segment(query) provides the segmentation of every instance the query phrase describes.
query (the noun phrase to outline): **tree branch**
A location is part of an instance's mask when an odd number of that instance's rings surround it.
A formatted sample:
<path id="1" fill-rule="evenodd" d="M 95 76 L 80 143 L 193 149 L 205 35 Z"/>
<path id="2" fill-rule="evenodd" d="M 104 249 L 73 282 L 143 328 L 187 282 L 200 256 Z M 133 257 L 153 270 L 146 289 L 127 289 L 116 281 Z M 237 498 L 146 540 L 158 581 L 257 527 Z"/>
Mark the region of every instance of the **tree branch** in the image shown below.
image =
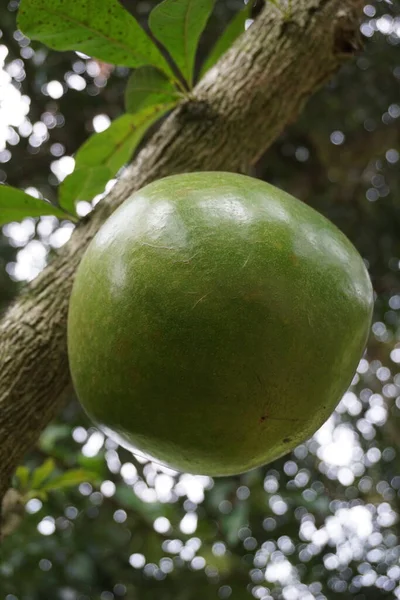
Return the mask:
<path id="1" fill-rule="evenodd" d="M 71 391 L 66 342 L 66 326 L 69 297 L 75 270 L 88 243 L 101 225 L 117 206 L 133 192 L 151 181 L 173 173 L 201 170 L 239 171 L 245 169 L 259 157 L 289 122 L 295 119 L 311 94 L 329 78 L 350 55 L 350 50 L 357 45 L 358 20 L 363 2 L 359 0 L 297 0 L 290 21 L 284 21 L 269 2 L 250 29 L 213 69 L 209 71 L 194 91 L 196 100 L 185 102 L 170 115 L 111 192 L 88 219 L 78 225 L 69 243 L 61 249 L 58 256 L 26 290 L 8 311 L 0 324 L 0 498 L 8 487 L 11 474 L 47 424 L 56 414 Z"/>

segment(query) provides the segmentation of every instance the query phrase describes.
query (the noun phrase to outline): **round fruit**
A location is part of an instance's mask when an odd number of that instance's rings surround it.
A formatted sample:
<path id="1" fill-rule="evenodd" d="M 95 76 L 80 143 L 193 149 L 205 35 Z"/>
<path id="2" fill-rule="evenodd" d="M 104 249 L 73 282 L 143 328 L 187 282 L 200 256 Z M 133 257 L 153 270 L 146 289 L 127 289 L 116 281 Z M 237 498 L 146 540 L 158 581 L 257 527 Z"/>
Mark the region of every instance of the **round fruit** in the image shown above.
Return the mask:
<path id="1" fill-rule="evenodd" d="M 123 445 L 178 470 L 210 475 L 228 475 L 243 472 L 278 458 L 314 433 L 325 422 L 349 384 L 365 346 L 371 319 L 373 292 L 363 260 L 345 236 L 324 217 L 298 200 L 264 182 L 241 175 L 210 172 L 177 175 L 152 183 L 129 198 L 105 223 L 87 249 L 77 273 L 70 304 L 68 335 L 70 366 L 75 389 L 84 408 L 100 428 Z"/>

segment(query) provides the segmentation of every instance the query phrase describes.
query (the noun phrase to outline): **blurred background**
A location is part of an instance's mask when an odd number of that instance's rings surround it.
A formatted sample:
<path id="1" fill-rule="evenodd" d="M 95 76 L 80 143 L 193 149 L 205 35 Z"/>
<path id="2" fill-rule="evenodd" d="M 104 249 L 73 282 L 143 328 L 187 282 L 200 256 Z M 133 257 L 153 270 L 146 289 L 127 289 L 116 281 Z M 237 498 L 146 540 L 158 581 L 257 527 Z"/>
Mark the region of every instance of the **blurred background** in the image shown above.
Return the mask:
<path id="1" fill-rule="evenodd" d="M 131 456 L 92 426 L 73 397 L 55 422 L 49 425 L 20 468 L 16 487 L 34 475 L 39 492 L 31 491 L 21 526 L 0 548 L 0 598 L 7 600 L 204 600 L 212 599 L 313 600 L 400 598 L 400 62 L 400 3 L 376 0 L 365 5 L 361 33 L 366 48 L 311 100 L 298 122 L 290 126 L 254 167 L 253 175 L 277 185 L 313 206 L 339 226 L 359 249 L 369 269 L 376 294 L 375 315 L 368 348 L 349 389 L 333 415 L 314 437 L 275 463 L 237 477 L 214 479 L 178 473 Z M 0 0 L 0 181 L 54 200 L 59 182 L 74 169 L 73 153 L 92 132 L 105 130 L 111 121 L 123 112 L 123 92 L 129 70 L 102 64 L 75 53 L 57 53 L 25 38 L 16 28 L 17 0 Z M 0 230 L 0 312 L 4 311 L 23 285 L 34 278 L 71 235 L 74 224 L 49 217 L 8 224 Z M 241 0 L 220 0 L 201 42 L 200 62 L 232 15 L 243 6 Z M 123 0 L 123 4 L 144 24 L 155 1 Z M 40 493 L 40 480 L 56 474 L 59 483 Z M 93 206 L 82 201 L 77 210 L 84 216 Z"/>

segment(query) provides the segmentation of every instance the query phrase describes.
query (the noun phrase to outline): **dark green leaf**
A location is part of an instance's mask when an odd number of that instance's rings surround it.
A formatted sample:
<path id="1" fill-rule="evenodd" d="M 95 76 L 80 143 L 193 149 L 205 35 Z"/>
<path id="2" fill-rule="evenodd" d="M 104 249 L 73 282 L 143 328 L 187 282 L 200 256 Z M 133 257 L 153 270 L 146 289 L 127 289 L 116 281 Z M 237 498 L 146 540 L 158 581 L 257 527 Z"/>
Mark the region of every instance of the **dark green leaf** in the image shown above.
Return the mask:
<path id="1" fill-rule="evenodd" d="M 215 0 L 165 0 L 154 8 L 150 15 L 149 22 L 151 30 L 157 39 L 164 45 L 179 68 L 189 85 L 192 86 L 195 57 L 199 39 L 213 8 Z"/>
<path id="2" fill-rule="evenodd" d="M 172 82 L 164 74 L 154 67 L 146 66 L 135 70 L 129 78 L 125 94 L 125 105 L 127 113 L 134 113 L 146 108 L 159 104 L 175 103 L 179 100 L 179 96 Z"/>
<path id="3" fill-rule="evenodd" d="M 55 469 L 55 464 L 53 459 L 49 458 L 39 467 L 33 471 L 31 483 L 31 489 L 36 490 L 42 488 L 44 489 L 43 483 L 48 479 Z"/>
<path id="4" fill-rule="evenodd" d="M 0 225 L 15 221 L 19 221 L 27 217 L 36 217 L 48 215 L 53 215 L 59 218 L 69 218 L 67 214 L 59 208 L 43 200 L 34 197 L 16 188 L 0 184 Z"/>
<path id="5" fill-rule="evenodd" d="M 81 52 L 109 63 L 134 67 L 150 64 L 170 72 L 169 66 L 156 46 L 137 22 L 121 5 L 117 0 L 22 0 L 18 18 L 18 26 L 27 37 L 39 41 L 56 50 L 63 51 L 72 50 Z"/>
<path id="6" fill-rule="evenodd" d="M 50 480 L 47 484 L 42 487 L 42 490 L 47 492 L 50 491 L 72 487 L 76 486 L 83 482 L 94 483 L 98 480 L 98 475 L 89 471 L 82 469 L 78 469 L 72 470 L 66 472 L 61 475 Z"/>
<path id="7" fill-rule="evenodd" d="M 210 69 L 233 44 L 238 37 L 245 31 L 245 26 L 246 20 L 250 18 L 252 2 L 249 2 L 245 8 L 237 13 L 231 20 L 222 34 L 217 40 L 201 69 L 201 77 Z"/>
<path id="8" fill-rule="evenodd" d="M 114 121 L 106 131 L 92 135 L 82 146 L 78 151 L 75 158 L 76 164 L 75 171 L 65 179 L 60 187 L 60 204 L 72 212 L 78 200 L 90 200 L 96 195 L 103 192 L 107 183 L 131 157 L 133 152 L 141 140 L 147 129 L 174 105 L 168 104 L 154 106 L 135 114 L 125 114 Z"/>

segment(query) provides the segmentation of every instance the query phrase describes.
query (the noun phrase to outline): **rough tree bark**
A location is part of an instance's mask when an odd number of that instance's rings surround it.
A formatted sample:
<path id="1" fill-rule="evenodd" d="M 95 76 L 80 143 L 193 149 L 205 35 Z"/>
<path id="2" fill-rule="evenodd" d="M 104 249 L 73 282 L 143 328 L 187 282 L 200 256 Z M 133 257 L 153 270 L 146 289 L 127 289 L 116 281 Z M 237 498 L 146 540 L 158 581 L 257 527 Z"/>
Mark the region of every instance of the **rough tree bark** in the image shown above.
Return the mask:
<path id="1" fill-rule="evenodd" d="M 295 0 L 290 20 L 285 20 L 270 2 L 252 26 L 223 58 L 200 82 L 194 91 L 194 100 L 183 102 L 163 124 L 108 196 L 91 215 L 78 225 L 69 243 L 61 249 L 58 256 L 26 290 L 8 311 L 0 324 L 0 499 L 9 485 L 10 477 L 23 456 L 34 444 L 43 428 L 57 413 L 70 392 L 70 384 L 66 343 L 66 326 L 69 297 L 75 270 L 87 245 L 100 226 L 116 207 L 133 192 L 153 180 L 173 173 L 201 170 L 243 171 L 277 138 L 287 123 L 296 118 L 308 98 L 350 57 L 358 45 L 358 22 L 363 4 L 363 0 Z"/>

